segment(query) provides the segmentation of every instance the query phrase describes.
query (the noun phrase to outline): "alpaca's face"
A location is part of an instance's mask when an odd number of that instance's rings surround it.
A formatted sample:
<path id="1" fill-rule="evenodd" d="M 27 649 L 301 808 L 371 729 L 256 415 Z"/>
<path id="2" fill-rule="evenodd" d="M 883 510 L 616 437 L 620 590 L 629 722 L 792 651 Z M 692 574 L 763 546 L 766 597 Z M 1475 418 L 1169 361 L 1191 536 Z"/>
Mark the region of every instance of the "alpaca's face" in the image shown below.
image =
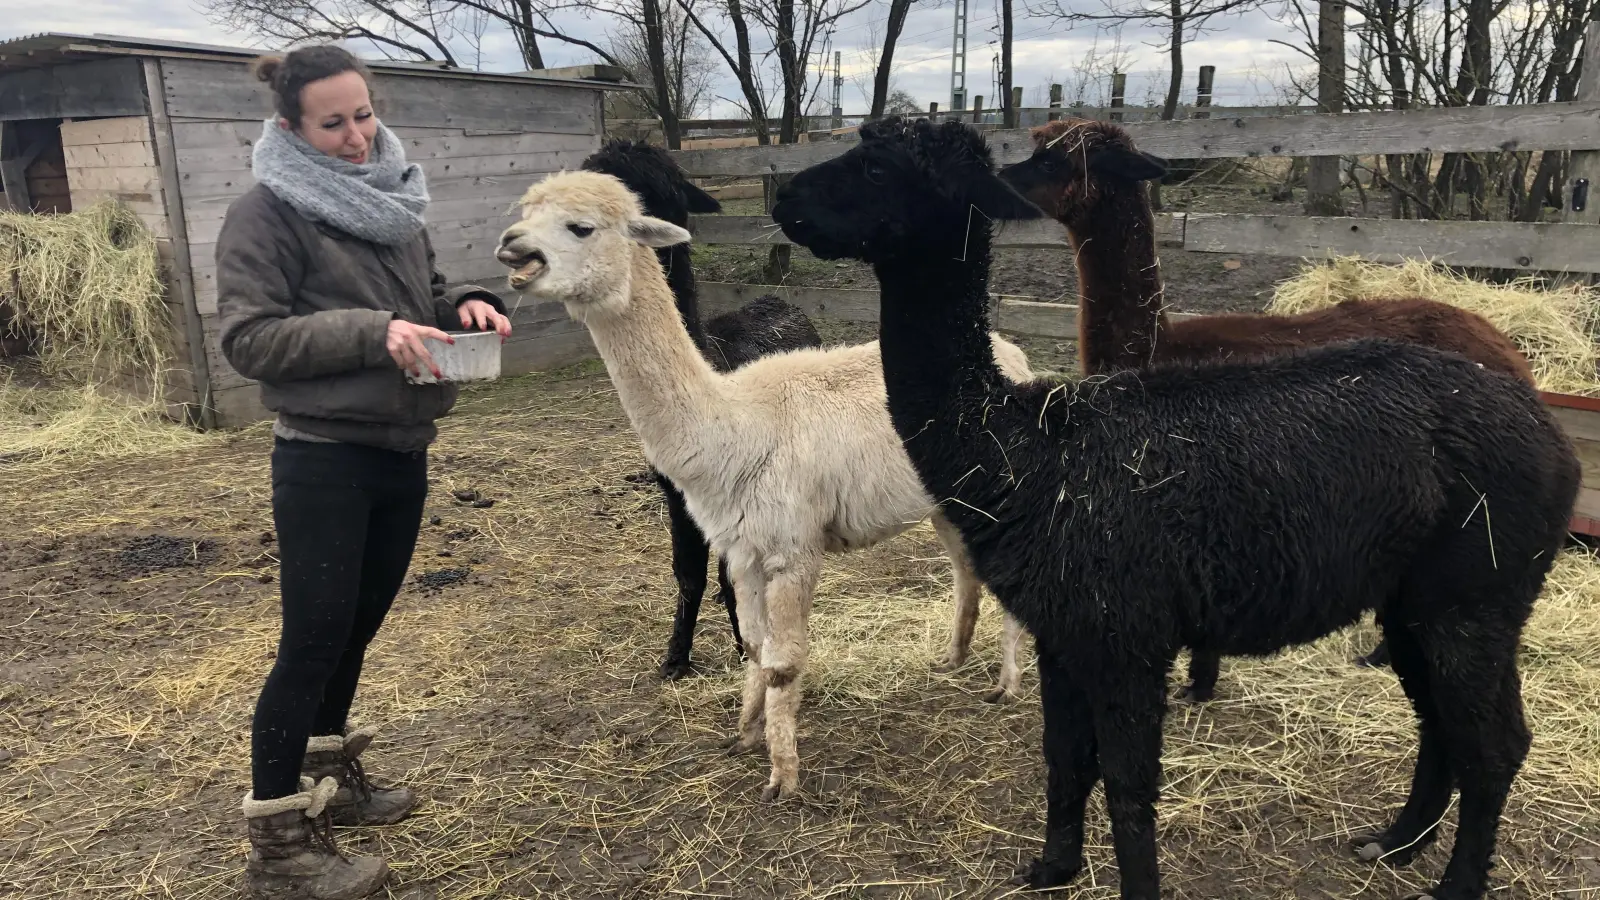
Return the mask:
<path id="1" fill-rule="evenodd" d="M 1125 132 L 1113 124 L 1070 118 L 1034 130 L 1035 151 L 1029 159 L 1001 169 L 1000 177 L 1052 217 L 1073 228 L 1087 224 L 1087 218 L 1104 196 L 1120 187 L 1162 177 L 1166 173 L 1165 160 L 1136 150 Z"/>
<path id="2" fill-rule="evenodd" d="M 986 147 L 977 132 L 955 122 L 936 127 L 925 122 L 908 124 L 892 119 L 863 126 L 861 142 L 843 155 L 800 172 L 779 191 L 772 215 L 788 237 L 824 259 L 855 258 L 871 262 L 923 258 L 930 252 L 955 252 L 968 237 L 972 219 L 1007 220 L 1040 218 L 1042 213 L 996 177 Z"/>
<path id="3" fill-rule="evenodd" d="M 564 302 L 570 310 L 603 308 L 618 312 L 625 310 L 631 285 L 635 246 L 662 247 L 689 241 L 689 232 L 670 223 L 644 215 L 635 196 L 614 177 L 590 172 L 563 172 L 531 187 L 522 199 L 522 219 L 503 231 L 496 257 L 514 271 L 507 280 L 512 288 L 543 300 Z"/>

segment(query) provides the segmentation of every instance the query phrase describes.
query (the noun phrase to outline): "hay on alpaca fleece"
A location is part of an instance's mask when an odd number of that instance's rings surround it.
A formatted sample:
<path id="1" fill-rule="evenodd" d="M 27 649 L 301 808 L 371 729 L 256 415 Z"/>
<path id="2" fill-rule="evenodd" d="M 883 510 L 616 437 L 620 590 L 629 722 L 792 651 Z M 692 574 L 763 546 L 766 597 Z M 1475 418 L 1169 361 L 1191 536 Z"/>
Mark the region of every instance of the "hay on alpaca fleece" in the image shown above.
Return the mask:
<path id="1" fill-rule="evenodd" d="M 1480 314 L 1515 343 L 1529 360 L 1539 389 L 1552 392 L 1600 397 L 1600 351 L 1594 342 L 1594 327 L 1600 319 L 1600 291 L 1582 286 L 1547 289 L 1535 278 L 1525 278 L 1506 284 L 1486 284 L 1424 260 L 1412 260 L 1399 265 L 1376 264 L 1353 257 L 1340 257 L 1324 263 L 1308 264 L 1300 274 L 1280 284 L 1267 311 L 1276 314 L 1297 314 L 1356 298 L 1425 297 Z"/>

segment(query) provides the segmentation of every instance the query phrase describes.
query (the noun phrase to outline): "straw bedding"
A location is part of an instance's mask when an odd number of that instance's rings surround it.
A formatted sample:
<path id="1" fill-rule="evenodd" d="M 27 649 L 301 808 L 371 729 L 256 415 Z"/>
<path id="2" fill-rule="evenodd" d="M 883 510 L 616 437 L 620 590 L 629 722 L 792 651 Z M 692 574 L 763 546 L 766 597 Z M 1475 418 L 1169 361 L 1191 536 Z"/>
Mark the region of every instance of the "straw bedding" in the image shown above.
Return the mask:
<path id="1" fill-rule="evenodd" d="M 1298 275 L 1279 284 L 1267 312 L 1294 315 L 1358 297 L 1380 298 L 1418 296 L 1436 300 L 1482 315 L 1517 344 L 1531 364 L 1538 387 L 1545 391 L 1600 397 L 1600 347 L 1595 343 L 1596 327 L 1600 320 L 1600 290 L 1579 286 L 1551 289 L 1530 277 L 1502 285 L 1479 281 L 1426 261 L 1412 260 L 1400 265 L 1383 265 L 1347 256 L 1326 263 L 1308 264 Z"/>
<path id="2" fill-rule="evenodd" d="M 910 898 L 1011 896 L 1004 878 L 1038 845 L 1044 810 L 1037 701 L 994 707 L 979 701 L 998 662 L 998 616 L 986 608 L 971 665 L 947 677 L 929 671 L 948 629 L 948 570 L 927 527 L 868 552 L 833 558 L 819 587 L 801 738 L 804 798 L 775 808 L 758 802 L 765 758 L 722 753 L 736 715 L 739 676 L 723 618 L 709 602 L 697 653 L 704 676 L 664 686 L 652 674 L 665 639 L 673 594 L 664 514 L 653 487 L 626 480 L 644 465 L 608 382 L 591 369 L 565 381 L 527 377 L 469 393 L 436 449 L 429 517 L 412 575 L 365 671 L 357 719 L 387 726 L 368 758 L 372 775 L 418 785 L 429 801 L 418 816 L 394 828 L 341 831 L 349 851 L 386 853 L 398 869 L 391 897 L 683 897 Z M 19 898 L 234 897 L 245 846 L 236 809 L 247 784 L 246 721 L 275 640 L 275 567 L 265 467 L 269 433 L 255 428 L 203 448 L 106 459 L 88 476 L 66 457 L 44 456 L 0 465 L 0 495 L 22 499 L 0 546 L 0 895 Z M 1421 887 L 1444 866 L 1438 848 L 1405 872 L 1357 862 L 1344 842 L 1396 809 L 1408 780 L 1414 725 L 1393 675 L 1348 664 L 1373 638 L 1368 625 L 1267 661 L 1227 660 L 1220 700 L 1203 710 L 1174 705 L 1167 730 L 1160 841 L 1171 897 L 1395 897 Z M 1506 812 L 1496 897 L 1600 898 L 1600 564 L 1586 552 L 1565 553 L 1526 636 L 1524 683 L 1536 743 Z M 1117 884 L 1101 799 L 1090 819 L 1090 867 L 1070 896 L 1110 900 Z M 128 565 L 126 553 L 154 534 L 193 543 L 172 565 Z M 457 489 L 497 500 L 489 509 L 454 500 Z"/>

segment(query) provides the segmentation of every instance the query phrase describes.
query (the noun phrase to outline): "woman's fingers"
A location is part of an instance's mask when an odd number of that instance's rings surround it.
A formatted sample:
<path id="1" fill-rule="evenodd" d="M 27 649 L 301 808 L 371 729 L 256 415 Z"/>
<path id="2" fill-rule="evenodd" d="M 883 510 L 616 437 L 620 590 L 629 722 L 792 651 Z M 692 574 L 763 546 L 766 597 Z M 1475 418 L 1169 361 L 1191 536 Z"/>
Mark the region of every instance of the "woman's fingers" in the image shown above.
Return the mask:
<path id="1" fill-rule="evenodd" d="M 414 356 L 419 368 L 418 372 L 420 376 L 420 367 L 425 365 L 435 378 L 442 378 L 442 373 L 435 363 L 424 342 L 425 333 L 422 328 L 411 335 Z M 427 329 L 442 334 L 435 329 Z"/>

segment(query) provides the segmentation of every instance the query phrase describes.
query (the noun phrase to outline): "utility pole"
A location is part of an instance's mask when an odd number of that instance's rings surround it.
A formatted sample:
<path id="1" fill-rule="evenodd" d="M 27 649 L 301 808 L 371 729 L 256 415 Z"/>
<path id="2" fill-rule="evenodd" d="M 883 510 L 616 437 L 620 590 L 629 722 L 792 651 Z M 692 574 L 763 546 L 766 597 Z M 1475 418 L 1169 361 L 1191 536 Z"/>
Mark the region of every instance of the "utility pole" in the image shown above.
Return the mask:
<path id="1" fill-rule="evenodd" d="M 843 79 L 841 73 L 841 62 L 842 52 L 836 50 L 834 56 L 834 70 L 832 104 L 832 128 L 837 130 L 843 127 L 842 102 L 841 97 Z"/>
<path id="2" fill-rule="evenodd" d="M 964 109 L 966 96 L 968 0 L 954 0 L 954 20 L 950 111 L 957 112 Z"/>

